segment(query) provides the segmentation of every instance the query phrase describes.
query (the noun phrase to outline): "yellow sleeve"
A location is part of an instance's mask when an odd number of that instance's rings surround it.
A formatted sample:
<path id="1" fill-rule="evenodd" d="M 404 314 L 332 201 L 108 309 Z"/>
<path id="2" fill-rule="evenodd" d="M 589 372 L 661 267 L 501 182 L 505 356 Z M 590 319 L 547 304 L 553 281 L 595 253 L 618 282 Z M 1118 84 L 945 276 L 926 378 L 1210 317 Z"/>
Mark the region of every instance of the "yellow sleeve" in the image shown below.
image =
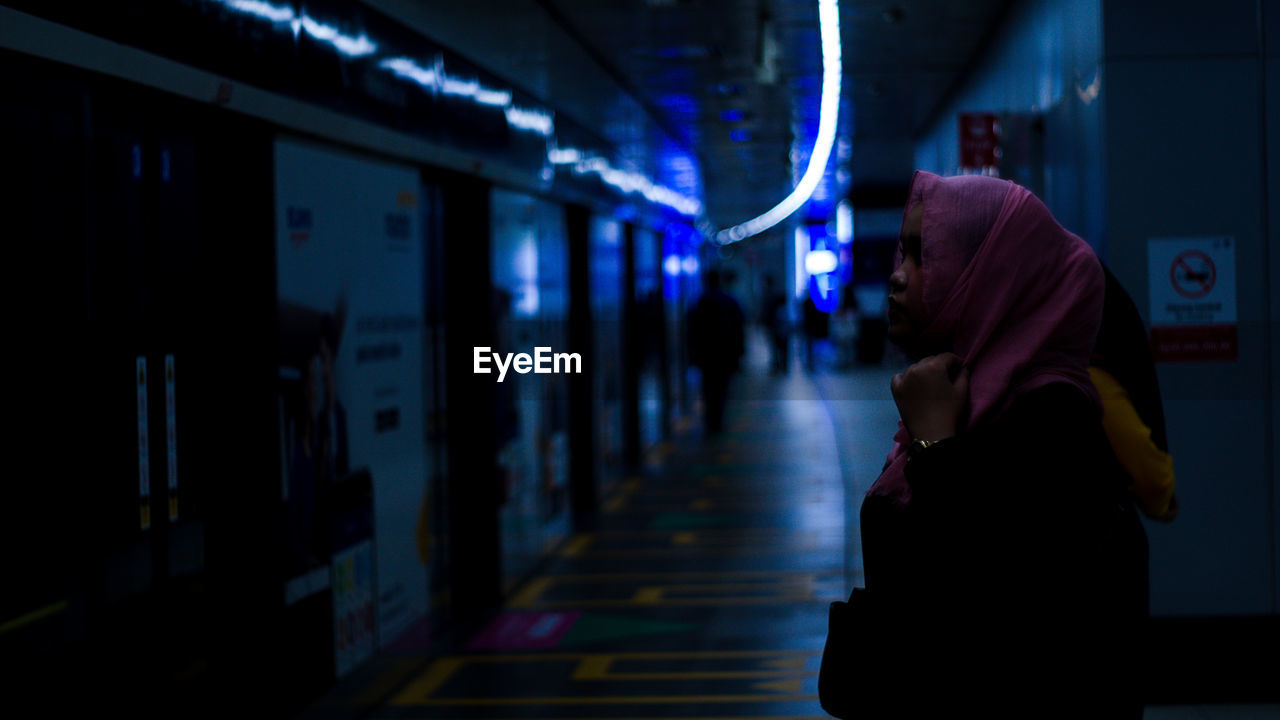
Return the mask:
<path id="1" fill-rule="evenodd" d="M 1104 430 L 1118 460 L 1132 478 L 1130 489 L 1143 512 L 1149 517 L 1160 519 L 1170 512 L 1175 486 L 1172 458 L 1169 454 L 1160 450 L 1151 439 L 1151 431 L 1141 420 L 1126 391 L 1114 377 L 1100 368 L 1089 367 L 1090 376 L 1102 399 Z"/>

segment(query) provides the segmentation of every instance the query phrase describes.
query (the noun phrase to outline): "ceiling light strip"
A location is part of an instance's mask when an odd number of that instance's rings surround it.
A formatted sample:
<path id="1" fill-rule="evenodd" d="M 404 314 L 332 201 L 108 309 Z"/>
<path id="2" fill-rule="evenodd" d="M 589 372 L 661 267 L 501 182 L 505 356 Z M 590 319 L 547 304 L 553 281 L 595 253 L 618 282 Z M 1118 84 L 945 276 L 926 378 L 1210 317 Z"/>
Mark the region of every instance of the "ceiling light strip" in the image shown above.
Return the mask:
<path id="1" fill-rule="evenodd" d="M 220 2 L 229 9 L 276 23 L 288 23 L 296 36 L 300 32 L 304 32 L 316 40 L 330 44 L 340 53 L 348 57 L 357 58 L 373 54 L 378 50 L 378 45 L 362 33 L 359 37 L 343 34 L 338 28 L 318 21 L 306 14 L 299 14 L 291 7 L 273 4 L 264 0 L 213 0 L 213 2 Z"/>
<path id="2" fill-rule="evenodd" d="M 809 200 L 822 178 L 835 141 L 842 74 L 838 0 L 818 0 L 823 63 L 823 79 L 818 133 L 808 167 L 792 193 L 770 210 L 752 219 L 716 233 L 715 240 L 722 245 L 739 241 L 765 231 L 788 217 Z"/>
<path id="3" fill-rule="evenodd" d="M 446 73 L 444 53 L 436 53 L 426 67 L 405 56 L 385 57 L 378 61 L 377 66 L 404 80 L 411 81 L 430 93 L 467 99 L 479 105 L 503 109 L 509 127 L 538 134 L 549 139 L 548 160 L 554 166 L 571 165 L 575 175 L 594 173 L 605 183 L 625 193 L 638 193 L 648 201 L 669 207 L 686 216 L 696 218 L 702 214 L 703 206 L 698 199 L 656 183 L 644 174 L 615 168 L 604 158 L 597 156 L 588 157 L 576 148 L 559 148 L 554 141 L 556 133 L 554 116 L 551 112 L 517 105 L 509 89 L 486 87 L 479 79 L 454 76 Z M 355 59 L 375 54 L 380 47 L 362 33 L 359 37 L 342 34 L 337 27 L 320 22 L 305 14 L 299 14 L 291 7 L 262 0 L 205 0 L 221 4 L 231 10 L 278 24 L 288 24 L 296 36 L 303 32 L 317 40 L 331 45 L 342 54 Z"/>

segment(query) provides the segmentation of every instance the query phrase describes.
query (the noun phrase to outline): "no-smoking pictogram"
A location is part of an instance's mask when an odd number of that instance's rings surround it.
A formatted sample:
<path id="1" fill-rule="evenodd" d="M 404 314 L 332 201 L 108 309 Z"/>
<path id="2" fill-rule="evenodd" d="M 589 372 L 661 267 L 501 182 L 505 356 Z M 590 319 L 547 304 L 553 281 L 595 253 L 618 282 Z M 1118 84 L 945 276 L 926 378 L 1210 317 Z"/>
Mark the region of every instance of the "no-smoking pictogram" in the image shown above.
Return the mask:
<path id="1" fill-rule="evenodd" d="M 1207 295 L 1213 288 L 1217 278 L 1215 264 L 1208 254 L 1192 248 L 1179 254 L 1173 260 L 1170 270 L 1170 280 L 1175 291 L 1181 296 L 1188 299 L 1199 299 Z"/>

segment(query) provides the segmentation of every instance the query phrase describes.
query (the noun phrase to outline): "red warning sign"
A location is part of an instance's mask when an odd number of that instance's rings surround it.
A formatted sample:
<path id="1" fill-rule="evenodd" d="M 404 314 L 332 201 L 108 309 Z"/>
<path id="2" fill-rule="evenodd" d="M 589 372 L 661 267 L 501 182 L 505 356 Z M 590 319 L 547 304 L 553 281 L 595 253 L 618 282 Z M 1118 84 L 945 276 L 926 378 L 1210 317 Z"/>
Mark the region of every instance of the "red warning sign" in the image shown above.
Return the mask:
<path id="1" fill-rule="evenodd" d="M 1151 345 L 1154 357 L 1158 362 L 1179 361 L 1232 361 L 1238 358 L 1238 333 L 1236 309 L 1234 238 L 1226 236 L 1179 238 L 1150 238 L 1148 244 Z"/>
<path id="2" fill-rule="evenodd" d="M 1170 269 L 1170 280 L 1175 291 L 1182 297 L 1193 300 L 1205 297 L 1214 287 L 1217 277 L 1216 269 L 1212 258 L 1201 250 L 1193 249 L 1182 252 L 1176 256 Z"/>
<path id="3" fill-rule="evenodd" d="M 1154 357 L 1164 361 L 1197 361 L 1234 360 L 1238 354 L 1237 325 L 1207 325 L 1205 326 L 1156 326 L 1151 329 L 1151 344 Z"/>

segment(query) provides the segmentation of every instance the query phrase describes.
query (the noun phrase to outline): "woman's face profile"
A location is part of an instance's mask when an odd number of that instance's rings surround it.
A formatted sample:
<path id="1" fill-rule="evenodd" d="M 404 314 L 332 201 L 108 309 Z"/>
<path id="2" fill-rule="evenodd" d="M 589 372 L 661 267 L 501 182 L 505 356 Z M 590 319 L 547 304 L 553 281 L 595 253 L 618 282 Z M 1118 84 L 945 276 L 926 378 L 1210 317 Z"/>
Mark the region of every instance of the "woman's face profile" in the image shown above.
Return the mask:
<path id="1" fill-rule="evenodd" d="M 917 339 L 927 326 L 929 319 L 925 311 L 922 295 L 923 280 L 921 250 L 921 236 L 923 203 L 917 203 L 906 216 L 901 229 L 899 250 L 903 260 L 890 276 L 890 293 L 888 301 L 888 338 L 909 354 L 913 355 Z"/>

